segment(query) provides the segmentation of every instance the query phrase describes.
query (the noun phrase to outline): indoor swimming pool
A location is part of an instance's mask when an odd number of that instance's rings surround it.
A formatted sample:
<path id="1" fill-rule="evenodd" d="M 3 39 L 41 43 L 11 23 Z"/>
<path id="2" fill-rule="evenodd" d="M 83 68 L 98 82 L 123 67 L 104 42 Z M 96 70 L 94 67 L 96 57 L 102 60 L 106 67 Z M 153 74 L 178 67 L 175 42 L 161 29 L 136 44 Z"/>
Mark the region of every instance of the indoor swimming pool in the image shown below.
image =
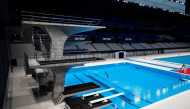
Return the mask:
<path id="1" fill-rule="evenodd" d="M 190 66 L 190 55 L 185 55 L 187 56 L 178 56 L 174 57 L 162 58 L 157 58 L 157 60 L 165 61 L 170 62 L 178 63 L 185 64 L 189 64 Z"/>
<path id="2" fill-rule="evenodd" d="M 74 67 L 68 70 L 65 81 L 65 86 L 69 86 L 74 85 L 81 84 L 89 82 L 93 82 L 98 85 L 99 85 L 101 90 L 112 89 L 112 90 L 102 93 L 103 97 L 108 97 L 113 95 L 116 94 L 120 94 L 120 95 L 112 99 L 111 100 L 111 104 L 107 106 L 102 108 L 103 109 L 138 109 L 146 106 L 174 95 L 184 91 L 190 89 L 190 80 L 188 80 L 189 77 L 177 73 L 173 73 L 168 71 L 160 70 L 148 67 L 146 67 L 129 63 L 120 63 L 116 64 L 112 64 L 95 66 L 87 67 Z M 85 94 L 90 93 L 97 91 L 97 89 L 87 92 L 75 95 L 76 97 L 80 97 Z"/>

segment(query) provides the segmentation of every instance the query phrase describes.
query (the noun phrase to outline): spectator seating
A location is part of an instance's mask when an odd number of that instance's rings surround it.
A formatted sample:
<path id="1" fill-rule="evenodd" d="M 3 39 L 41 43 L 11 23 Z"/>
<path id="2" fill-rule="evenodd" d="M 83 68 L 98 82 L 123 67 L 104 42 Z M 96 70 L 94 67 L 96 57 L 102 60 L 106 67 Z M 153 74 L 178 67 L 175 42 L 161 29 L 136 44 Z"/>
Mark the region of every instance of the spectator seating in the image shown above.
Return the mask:
<path id="1" fill-rule="evenodd" d="M 131 46 L 129 45 L 131 44 L 126 43 L 122 43 L 124 44 L 120 44 L 123 48 L 125 50 L 132 50 L 135 49 Z"/>
<path id="2" fill-rule="evenodd" d="M 110 48 L 106 45 L 103 43 L 93 43 L 92 45 L 94 46 L 97 51 L 111 51 L 111 48 Z"/>
<path id="3" fill-rule="evenodd" d="M 69 44 L 71 45 L 65 45 L 64 48 L 65 53 L 66 52 L 79 51 L 79 49 L 75 46 L 77 45 L 73 45 Z"/>
<path id="4" fill-rule="evenodd" d="M 108 46 L 113 50 L 125 50 L 123 48 L 116 43 L 106 43 L 107 47 Z"/>
<path id="5" fill-rule="evenodd" d="M 145 47 L 140 44 L 142 43 L 134 43 L 130 45 L 137 50 L 145 49 Z"/>
<path id="6" fill-rule="evenodd" d="M 132 44 L 126 43 L 80 43 L 67 45 L 67 43 L 64 48 L 64 52 L 95 52 L 110 51 L 108 52 L 113 51 L 129 51 L 134 50 L 132 51 L 145 50 L 164 49 L 170 49 L 183 48 L 190 47 L 190 44 L 186 43 L 179 42 L 173 43 L 175 42 L 161 42 L 157 43 L 130 43 Z"/>
<path id="7" fill-rule="evenodd" d="M 89 52 L 93 51 L 97 51 L 96 50 L 93 46 L 92 44 L 88 43 L 84 43 L 80 44 L 77 44 L 78 48 L 82 50 L 91 51 Z"/>

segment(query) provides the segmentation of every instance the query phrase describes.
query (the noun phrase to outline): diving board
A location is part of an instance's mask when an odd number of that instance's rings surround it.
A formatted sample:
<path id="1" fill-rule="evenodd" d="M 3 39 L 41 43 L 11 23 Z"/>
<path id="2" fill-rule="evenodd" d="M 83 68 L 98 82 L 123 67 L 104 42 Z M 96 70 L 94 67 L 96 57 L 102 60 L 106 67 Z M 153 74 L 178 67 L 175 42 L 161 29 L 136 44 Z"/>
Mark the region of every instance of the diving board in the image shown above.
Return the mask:
<path id="1" fill-rule="evenodd" d="M 62 103 L 65 98 L 73 96 L 78 94 L 84 92 L 95 89 L 99 88 L 101 87 L 92 82 L 88 82 L 90 83 L 77 84 L 77 85 L 68 86 L 64 88 L 64 92 L 61 93 L 54 101 L 54 102 L 56 105 Z"/>

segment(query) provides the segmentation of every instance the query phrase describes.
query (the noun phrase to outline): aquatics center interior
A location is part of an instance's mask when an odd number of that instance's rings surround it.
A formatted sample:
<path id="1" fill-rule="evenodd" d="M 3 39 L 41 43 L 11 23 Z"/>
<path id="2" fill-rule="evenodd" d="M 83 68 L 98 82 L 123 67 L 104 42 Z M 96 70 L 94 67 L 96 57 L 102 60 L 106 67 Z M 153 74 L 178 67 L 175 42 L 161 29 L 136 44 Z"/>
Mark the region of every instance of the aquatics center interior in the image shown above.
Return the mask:
<path id="1" fill-rule="evenodd" d="M 16 0 L 3 0 L 4 2 L 0 5 L 3 9 L 1 19 L 0 34 L 2 37 L 0 41 L 0 109 L 190 109 L 190 8 L 190 0 L 94 0 L 73 0 L 51 1 L 25 1 L 21 4 Z"/>

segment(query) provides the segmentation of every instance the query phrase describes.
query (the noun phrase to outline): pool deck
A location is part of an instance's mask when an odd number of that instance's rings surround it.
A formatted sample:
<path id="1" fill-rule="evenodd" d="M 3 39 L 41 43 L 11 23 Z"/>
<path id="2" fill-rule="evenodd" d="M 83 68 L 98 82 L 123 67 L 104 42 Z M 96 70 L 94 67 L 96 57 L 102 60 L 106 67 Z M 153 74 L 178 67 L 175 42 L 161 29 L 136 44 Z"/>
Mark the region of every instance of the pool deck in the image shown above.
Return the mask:
<path id="1" fill-rule="evenodd" d="M 144 66 L 154 68 L 163 70 L 170 71 L 177 68 L 181 68 L 182 64 L 169 62 L 156 60 L 153 59 L 159 58 L 172 57 L 181 56 L 190 55 L 190 52 L 186 52 L 182 53 L 174 53 L 158 55 L 142 56 L 128 58 L 128 60 L 120 59 L 119 60 L 115 59 L 109 59 L 103 62 L 88 63 L 83 66 L 92 66 L 108 64 L 121 63 L 126 62 L 130 63 Z M 186 90 L 188 91 L 182 92 L 180 93 L 162 100 L 147 106 L 140 109 L 190 109 L 190 103 L 189 105 L 190 97 L 190 90 Z"/>
<path id="2" fill-rule="evenodd" d="M 55 106 L 51 100 L 47 100 L 42 102 L 36 101 L 30 89 L 34 86 L 33 82 L 35 82 L 29 77 L 25 76 L 24 67 L 16 67 L 14 73 L 10 73 L 9 82 L 9 109 L 60 109 L 64 108 L 60 105 L 61 106 Z M 93 62 L 89 62 L 80 67 L 94 66 L 99 65 L 110 64 L 127 62 L 144 66 L 149 67 L 170 71 L 175 68 L 180 68 L 182 64 L 177 64 L 160 61 L 154 60 L 152 59 L 159 58 L 178 56 L 190 55 L 190 52 L 186 52 L 182 53 L 176 53 L 160 55 L 141 56 L 128 58 L 128 60 L 124 59 L 108 59 L 104 61 Z M 190 98 L 190 90 L 187 90 L 187 91 L 177 94 L 171 97 L 169 97 L 160 101 L 147 106 L 142 108 L 143 109 L 190 109 L 190 102 L 189 104 Z"/>
<path id="3" fill-rule="evenodd" d="M 140 109 L 190 109 L 190 103 L 189 105 L 190 97 L 190 90 L 188 90 L 184 92 L 178 94 L 165 99 L 157 102 L 155 103 L 142 108 Z"/>
<path id="4" fill-rule="evenodd" d="M 129 59 L 141 62 L 144 62 L 156 65 L 168 67 L 173 68 L 178 68 L 176 69 L 181 68 L 182 64 L 180 63 L 167 62 L 165 61 L 156 60 L 154 59 L 161 58 L 172 57 L 181 56 L 190 55 L 190 52 L 185 52 L 181 53 L 177 53 L 163 54 L 156 55 L 144 56 L 133 57 L 129 58 Z"/>

